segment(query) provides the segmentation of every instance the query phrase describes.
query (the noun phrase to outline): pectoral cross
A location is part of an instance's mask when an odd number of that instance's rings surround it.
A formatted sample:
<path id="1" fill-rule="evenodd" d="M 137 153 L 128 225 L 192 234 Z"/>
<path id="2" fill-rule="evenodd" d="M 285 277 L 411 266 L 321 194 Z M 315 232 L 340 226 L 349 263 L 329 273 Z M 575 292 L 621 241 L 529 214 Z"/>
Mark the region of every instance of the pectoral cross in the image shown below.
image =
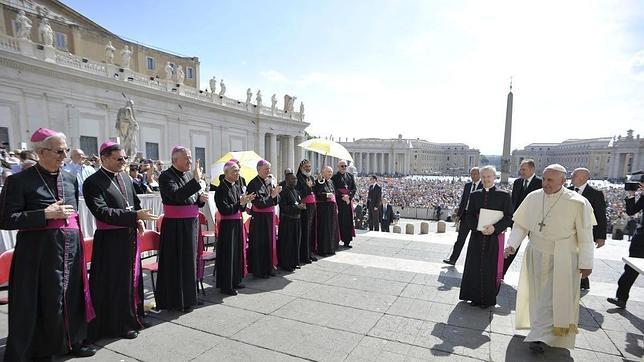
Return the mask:
<path id="1" fill-rule="evenodd" d="M 545 225 L 546 227 L 546 225 L 543 221 L 545 220 L 542 220 L 539 224 L 538 222 L 539 228 L 540 233 Z"/>

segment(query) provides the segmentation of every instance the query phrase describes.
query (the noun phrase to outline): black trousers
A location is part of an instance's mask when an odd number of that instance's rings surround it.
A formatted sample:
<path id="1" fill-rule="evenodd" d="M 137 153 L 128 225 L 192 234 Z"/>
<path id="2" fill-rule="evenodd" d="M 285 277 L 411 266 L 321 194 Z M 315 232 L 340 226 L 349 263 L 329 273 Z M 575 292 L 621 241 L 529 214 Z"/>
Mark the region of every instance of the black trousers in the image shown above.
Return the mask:
<path id="1" fill-rule="evenodd" d="M 624 265 L 624 272 L 618 280 L 618 287 L 616 295 L 617 299 L 627 301 L 629 297 L 630 290 L 639 275 L 637 271 L 628 265 Z M 633 236 L 629 250 L 629 257 L 644 257 L 644 234 L 639 231 Z"/>
<path id="2" fill-rule="evenodd" d="M 369 219 L 369 230 L 374 231 L 379 231 L 379 210 L 373 210 L 371 207 L 368 211 Z"/>
<path id="3" fill-rule="evenodd" d="M 470 226 L 468 220 L 467 212 L 464 212 L 460 219 L 458 234 L 457 239 L 453 247 L 453 250 L 449 258 L 449 260 L 455 263 L 458 259 L 463 248 L 468 235 L 470 232 Z"/>

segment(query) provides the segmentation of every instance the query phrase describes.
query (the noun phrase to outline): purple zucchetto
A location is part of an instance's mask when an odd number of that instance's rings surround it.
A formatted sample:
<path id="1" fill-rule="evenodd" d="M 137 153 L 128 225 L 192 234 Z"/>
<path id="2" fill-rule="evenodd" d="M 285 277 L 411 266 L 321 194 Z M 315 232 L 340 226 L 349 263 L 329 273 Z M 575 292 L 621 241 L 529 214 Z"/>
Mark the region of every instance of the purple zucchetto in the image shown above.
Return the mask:
<path id="1" fill-rule="evenodd" d="M 44 140 L 49 137 L 54 136 L 58 134 L 58 132 L 51 129 L 45 128 L 40 128 L 34 132 L 31 138 L 31 142 L 40 142 Z"/>

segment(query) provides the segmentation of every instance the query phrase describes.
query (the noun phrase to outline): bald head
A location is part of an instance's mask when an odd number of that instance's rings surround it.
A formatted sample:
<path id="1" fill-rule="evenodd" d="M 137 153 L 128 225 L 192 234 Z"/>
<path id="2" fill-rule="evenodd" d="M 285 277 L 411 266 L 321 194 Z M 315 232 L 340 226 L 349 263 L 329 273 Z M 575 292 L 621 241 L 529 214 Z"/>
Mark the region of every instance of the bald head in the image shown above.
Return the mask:
<path id="1" fill-rule="evenodd" d="M 333 169 L 329 166 L 325 166 L 322 170 L 322 174 L 325 179 L 329 179 L 332 177 L 333 173 Z"/>
<path id="2" fill-rule="evenodd" d="M 590 171 L 586 168 L 576 168 L 572 173 L 571 177 L 571 181 L 574 186 L 579 188 L 580 187 L 587 183 L 590 178 Z"/>
<path id="3" fill-rule="evenodd" d="M 81 149 L 72 149 L 70 155 L 71 160 L 75 163 L 77 164 L 81 164 L 84 160 L 86 157 L 84 151 Z"/>

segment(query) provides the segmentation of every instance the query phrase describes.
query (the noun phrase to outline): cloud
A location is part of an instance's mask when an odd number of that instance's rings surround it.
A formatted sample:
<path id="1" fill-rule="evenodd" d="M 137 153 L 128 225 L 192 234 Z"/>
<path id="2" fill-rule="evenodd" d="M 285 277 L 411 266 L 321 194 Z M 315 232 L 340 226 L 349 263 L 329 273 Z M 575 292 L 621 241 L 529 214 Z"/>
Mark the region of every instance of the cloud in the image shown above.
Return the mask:
<path id="1" fill-rule="evenodd" d="M 266 71 L 260 71 L 260 75 L 269 81 L 274 82 L 286 82 L 289 80 L 288 79 L 285 75 L 278 71 L 274 70 L 268 70 Z"/>
<path id="2" fill-rule="evenodd" d="M 631 61 L 631 65 L 630 69 L 637 79 L 644 80 L 644 50 L 641 50 L 632 57 Z"/>

